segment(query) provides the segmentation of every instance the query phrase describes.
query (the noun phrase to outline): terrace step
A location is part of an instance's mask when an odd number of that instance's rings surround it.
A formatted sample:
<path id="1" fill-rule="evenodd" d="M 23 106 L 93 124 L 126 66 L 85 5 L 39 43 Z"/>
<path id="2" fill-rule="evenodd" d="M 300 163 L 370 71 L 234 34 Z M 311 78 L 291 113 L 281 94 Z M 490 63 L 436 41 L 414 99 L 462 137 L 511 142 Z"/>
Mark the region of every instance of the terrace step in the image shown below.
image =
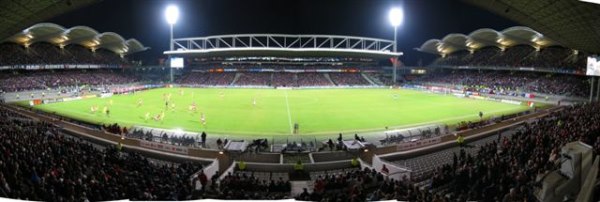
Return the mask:
<path id="1" fill-rule="evenodd" d="M 236 73 L 235 77 L 231 83 L 229 84 L 231 85 L 235 85 L 235 84 L 242 75 L 242 73 Z"/>
<path id="2" fill-rule="evenodd" d="M 324 73 L 324 75 L 331 84 L 331 85 L 335 85 L 333 86 L 338 85 L 334 82 L 333 81 L 328 73 Z"/>
<path id="3" fill-rule="evenodd" d="M 290 181 L 291 187 L 291 193 L 290 193 L 292 197 L 296 196 L 302 193 L 304 188 L 306 188 L 310 191 L 308 192 L 312 191 L 312 187 L 314 187 L 314 185 L 312 185 L 312 181 Z"/>
<path id="4" fill-rule="evenodd" d="M 297 74 L 292 74 L 294 75 L 293 82 L 294 86 L 299 86 L 298 81 L 298 74 L 296 73 Z"/>
<path id="5" fill-rule="evenodd" d="M 362 77 L 366 80 L 372 85 L 382 85 L 382 84 L 380 81 L 379 83 L 375 82 L 375 78 L 371 78 L 365 74 L 364 73 L 360 73 Z"/>

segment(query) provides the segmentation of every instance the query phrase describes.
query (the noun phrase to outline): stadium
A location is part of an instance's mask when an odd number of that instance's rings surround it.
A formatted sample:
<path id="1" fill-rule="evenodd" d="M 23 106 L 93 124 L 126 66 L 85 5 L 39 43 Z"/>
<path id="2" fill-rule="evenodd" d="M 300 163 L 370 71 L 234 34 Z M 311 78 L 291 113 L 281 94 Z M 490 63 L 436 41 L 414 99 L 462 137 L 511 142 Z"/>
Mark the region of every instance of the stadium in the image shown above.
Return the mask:
<path id="1" fill-rule="evenodd" d="M 134 1 L 99 0 L 22 2 L 3 0 L 0 34 L 0 127 L 2 139 L 0 161 L 0 196 L 4 200 L 59 201 L 168 200 L 206 200 L 390 201 L 600 201 L 599 163 L 600 141 L 600 70 L 599 3 L 592 1 L 474 1 L 418 2 L 406 1 L 301 1 L 284 3 L 276 1 Z"/>

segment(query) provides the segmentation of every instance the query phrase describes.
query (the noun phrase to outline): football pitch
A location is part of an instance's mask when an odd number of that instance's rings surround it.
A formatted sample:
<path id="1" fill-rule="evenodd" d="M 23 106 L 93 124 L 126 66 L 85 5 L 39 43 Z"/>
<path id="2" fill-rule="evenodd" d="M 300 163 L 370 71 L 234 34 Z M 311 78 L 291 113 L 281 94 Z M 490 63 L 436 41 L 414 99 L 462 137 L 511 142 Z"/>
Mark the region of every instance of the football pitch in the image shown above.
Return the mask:
<path id="1" fill-rule="evenodd" d="M 484 117 L 497 116 L 527 110 L 526 106 L 479 100 L 460 98 L 450 95 L 441 95 L 405 89 L 314 89 L 292 90 L 264 89 L 225 89 L 203 88 L 164 88 L 138 92 L 134 94 L 118 95 L 106 98 L 94 98 L 72 101 L 39 105 L 35 108 L 91 123 L 107 124 L 116 123 L 126 126 L 134 125 L 170 129 L 182 129 L 186 131 L 192 131 L 244 136 L 265 135 L 275 136 L 292 134 L 294 124 L 298 123 L 300 135 L 317 135 L 336 134 L 340 132 L 350 133 L 383 130 L 387 127 L 392 128 L 403 128 L 426 124 L 442 123 L 453 124 L 463 121 L 478 120 L 478 113 L 483 111 Z M 164 111 L 163 120 L 156 120 L 152 118 Z M 109 116 L 101 112 L 105 106 L 110 110 Z M 196 111 L 189 110 L 193 102 L 198 106 Z M 165 107 L 166 97 L 170 95 L 169 107 Z M 201 114 L 204 114 L 206 124 L 202 125 Z M 90 109 L 97 105 L 98 111 L 94 113 Z M 146 120 L 146 114 L 150 114 L 150 118 Z M 137 104 L 141 99 L 142 105 Z"/>

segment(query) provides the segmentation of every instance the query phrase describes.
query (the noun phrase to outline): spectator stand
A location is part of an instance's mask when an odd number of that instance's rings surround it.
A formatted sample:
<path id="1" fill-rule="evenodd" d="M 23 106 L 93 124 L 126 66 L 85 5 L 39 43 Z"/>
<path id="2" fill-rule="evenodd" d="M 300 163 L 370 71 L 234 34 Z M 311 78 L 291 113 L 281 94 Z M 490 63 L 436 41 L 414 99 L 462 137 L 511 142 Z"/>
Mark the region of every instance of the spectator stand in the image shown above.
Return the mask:
<path id="1" fill-rule="evenodd" d="M 531 119 L 527 119 L 516 121 L 514 119 L 506 121 L 506 125 L 499 123 L 501 127 L 511 127 L 515 124 L 528 124 L 522 134 L 514 136 L 514 138 L 505 140 L 506 143 L 500 147 L 496 145 L 486 146 L 482 153 L 483 157 L 473 157 L 476 161 L 489 159 L 490 154 L 496 155 L 498 150 L 509 159 L 514 158 L 510 155 L 534 151 L 535 157 L 531 158 L 532 161 L 541 165 L 548 163 L 546 157 L 549 152 L 546 147 L 536 146 L 545 142 L 558 142 L 558 145 L 563 144 L 568 141 L 580 139 L 594 146 L 595 150 L 598 151 L 598 141 L 596 131 L 600 128 L 595 124 L 598 117 L 598 104 L 589 104 L 587 105 L 570 107 L 566 110 L 558 113 L 554 112 L 543 112 L 545 115 L 552 114 L 547 118 L 536 120 L 531 123 Z M 448 195 L 453 198 L 464 198 L 461 196 L 461 187 L 473 188 L 477 192 L 473 192 L 474 196 L 480 193 L 480 189 L 460 181 L 448 183 L 434 178 L 435 185 L 432 190 L 436 193 L 442 193 L 449 192 L 455 195 Z M 510 169 L 515 167 L 528 169 L 532 174 L 539 170 L 530 170 L 538 167 L 528 167 L 523 162 L 513 161 L 497 161 Z M 383 166 L 376 168 L 377 172 L 388 172 L 390 176 L 396 173 L 386 165 L 386 170 Z M 478 168 L 480 164 L 467 163 L 465 168 L 470 169 L 476 173 L 479 169 L 473 169 Z M 486 130 L 485 125 L 484 127 L 470 130 L 465 132 L 477 132 L 474 134 L 482 134 L 478 132 L 484 131 L 487 133 L 494 131 Z M 502 189 L 498 195 L 506 194 L 509 189 Z M 531 114 L 530 118 L 536 118 L 541 116 L 541 114 Z M 540 141 L 544 142 L 533 144 L 523 144 L 523 143 Z M 507 176 L 512 175 L 501 171 L 493 173 L 500 173 Z M 557 125 L 557 120 L 564 122 L 558 125 L 563 127 L 556 127 Z M 454 172 L 463 170 L 454 170 L 450 168 L 443 168 Z M 478 137 L 472 137 L 467 136 L 467 140 L 475 139 Z M 508 166 L 517 163 L 522 166 Z M 304 167 L 309 171 L 309 163 Z M 459 177 L 453 177 L 449 179 L 463 179 Z M 450 187 L 442 190 L 438 189 L 441 187 Z M 450 140 L 446 145 L 453 145 Z M 523 178 L 527 181 L 532 181 L 529 178 Z M 475 177 L 473 180 L 484 179 Z M 514 181 L 514 179 L 504 178 L 507 180 Z M 275 178 L 280 178 L 277 173 Z M 523 191 L 520 195 L 526 195 Z M 477 195 L 472 199 L 478 199 Z M 520 178 L 524 177 L 519 173 Z M 274 176 L 271 172 L 270 177 Z M 491 178 L 493 181 L 497 178 Z M 265 169 L 270 169 L 272 166 Z"/>
<path id="2" fill-rule="evenodd" d="M 190 147 L 199 148 L 202 144 L 201 140 L 200 133 L 187 132 L 182 130 L 172 129 L 171 130 L 167 129 L 155 128 L 143 126 L 133 126 L 126 135 L 126 137 L 139 139 L 147 141 L 151 141 L 161 143 L 170 144 L 178 146 Z"/>
<path id="3" fill-rule="evenodd" d="M 359 153 L 370 145 L 372 144 L 368 142 L 364 142 L 354 139 L 356 140 L 344 140 L 343 143 L 344 147 L 346 148 L 348 152 L 355 153 Z"/>
<path id="4" fill-rule="evenodd" d="M 410 168 L 401 166 L 382 159 L 380 157 L 376 156 L 373 158 L 372 165 L 371 163 L 372 168 L 381 173 L 385 176 L 393 179 L 396 180 L 403 181 L 401 180 L 411 179 L 412 170 Z"/>
<path id="5" fill-rule="evenodd" d="M 215 179 L 219 179 L 220 175 L 219 170 L 219 159 L 217 158 L 210 164 L 204 167 L 200 170 L 191 175 L 189 179 L 192 184 L 193 184 L 195 191 L 200 191 L 200 190 L 205 188 L 206 185 L 202 185 L 200 182 L 199 176 L 203 174 L 209 178 L 210 180 L 211 185 L 214 184 L 218 183 L 218 180 L 213 180 Z"/>
<path id="6" fill-rule="evenodd" d="M 232 141 L 228 141 L 228 143 L 224 146 L 224 150 L 228 152 L 232 152 L 241 153 L 245 152 L 248 147 L 248 142 L 247 142 L 244 140 L 230 140 Z"/>
<path id="7" fill-rule="evenodd" d="M 584 102 L 588 100 L 587 98 L 575 96 L 562 95 L 543 93 L 536 92 L 532 91 L 528 91 L 527 89 L 515 91 L 508 91 L 508 90 L 500 92 L 496 91 L 492 91 L 490 94 L 490 89 L 485 90 L 474 91 L 489 97 L 503 99 L 512 99 L 522 101 L 530 101 L 556 105 L 558 100 L 567 105 Z M 457 84 L 452 84 L 437 82 L 425 82 L 423 83 L 416 83 L 422 86 L 441 87 L 441 88 L 456 89 L 452 91 L 462 91 L 468 89 L 468 86 L 461 85 Z M 415 89 L 415 85 L 406 85 L 403 87 L 408 88 Z M 470 90 L 476 90 L 475 88 Z M 548 99 L 546 100 L 546 96 Z"/>
<path id="8" fill-rule="evenodd" d="M 477 68 L 469 69 L 458 69 L 432 68 L 430 73 L 412 82 L 419 84 L 432 84 L 432 86 L 448 86 L 451 88 L 459 90 L 466 90 L 488 94 L 496 94 L 516 96 L 522 96 L 526 93 L 535 94 L 539 94 L 543 96 L 560 96 L 569 98 L 573 97 L 578 98 L 587 97 L 590 87 L 586 77 L 580 75 L 556 73 L 526 71 L 508 70 L 486 70 Z"/>
<path id="9" fill-rule="evenodd" d="M 131 88 L 138 85 L 137 83 L 132 83 L 128 84 L 102 85 L 89 86 L 91 85 L 73 86 L 60 86 L 55 88 L 51 88 L 40 90 L 25 90 L 17 92 L 6 92 L 0 94 L 0 98 L 2 98 L 8 103 L 21 101 L 38 99 L 43 100 L 57 100 L 63 98 L 72 98 L 80 96 L 85 96 L 92 95 L 90 96 L 98 95 L 102 93 L 107 92 L 111 89 L 116 89 Z"/>
<path id="10" fill-rule="evenodd" d="M 271 152 L 282 153 L 307 153 L 317 151 L 317 142 L 316 137 L 312 136 L 303 135 L 301 136 L 285 136 L 285 138 L 277 137 L 278 138 L 272 137 L 272 141 L 273 143 L 271 147 Z"/>
<path id="11" fill-rule="evenodd" d="M 3 150 L 10 151 L 22 151 L 18 159 L 3 159 L 2 173 L 8 169 L 16 169 L 13 176 L 3 175 L 1 180 L 4 185 L 2 188 L 3 196 L 18 199 L 53 201 L 70 200 L 92 201 L 129 199 L 134 200 L 182 200 L 189 199 L 189 184 L 181 183 L 183 179 L 187 178 L 200 168 L 199 164 L 189 162 L 177 164 L 147 158 L 136 152 L 122 151 L 120 147 L 115 147 L 111 144 L 91 143 L 91 135 L 80 137 L 77 131 L 71 131 L 49 122 L 33 120 L 0 119 L 2 134 L 14 134 L 2 138 L 19 148 L 8 149 L 4 143 Z M 0 114 L 4 117 L 8 115 L 17 117 L 16 112 L 11 109 L 0 107 Z M 54 192 L 54 188 L 70 186 L 72 191 L 60 192 Z M 66 150 L 71 151 L 58 155 L 54 155 L 50 158 L 41 158 L 53 153 Z M 149 193 L 144 191 L 158 188 L 162 191 Z M 148 181 L 146 176 L 156 176 L 155 180 Z M 23 118 L 31 116 L 28 114 L 18 117 Z M 127 189 L 135 184 L 136 189 Z M 124 181 L 119 175 L 127 176 Z M 40 187 L 52 187 L 53 189 L 46 189 Z M 17 145 L 28 145 L 22 148 Z M 26 159 L 38 159 L 37 161 Z"/>
<path id="12" fill-rule="evenodd" d="M 385 138 L 379 140 L 380 145 L 386 145 L 403 143 L 408 142 L 415 142 L 424 139 L 443 136 L 451 134 L 452 130 L 446 125 L 438 124 L 431 124 L 427 125 L 417 127 L 398 129 L 393 129 L 384 131 Z"/>

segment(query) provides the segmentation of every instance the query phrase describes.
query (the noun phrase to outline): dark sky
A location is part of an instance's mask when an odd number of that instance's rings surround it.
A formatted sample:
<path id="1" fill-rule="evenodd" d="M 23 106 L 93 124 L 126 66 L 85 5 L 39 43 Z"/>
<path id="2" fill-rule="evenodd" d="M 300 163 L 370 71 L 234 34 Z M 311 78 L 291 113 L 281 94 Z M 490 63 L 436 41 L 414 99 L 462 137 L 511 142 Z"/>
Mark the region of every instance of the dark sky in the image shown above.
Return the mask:
<path id="1" fill-rule="evenodd" d="M 349 35 L 393 39 L 393 30 L 387 18 L 389 9 L 393 6 L 403 7 L 405 20 L 398 30 L 399 51 L 404 51 L 404 56 L 400 59 L 408 65 L 417 65 L 421 58 L 425 64 L 432 59 L 433 55 L 413 50 L 428 39 L 441 38 L 450 33 L 468 33 L 480 28 L 490 28 L 499 30 L 518 25 L 514 22 L 458 0 L 290 0 L 104 0 L 99 3 L 47 20 L 66 27 L 85 25 L 93 28 L 100 32 L 109 31 L 119 33 L 126 39 L 135 38 L 152 49 L 132 55 L 132 59 L 143 59 L 148 63 L 156 63 L 158 57 L 162 57 L 162 51 L 168 49 L 169 27 L 164 18 L 164 8 L 170 4 L 178 5 L 181 13 L 179 20 L 174 28 L 175 38 L 227 34 L 261 33 Z"/>

